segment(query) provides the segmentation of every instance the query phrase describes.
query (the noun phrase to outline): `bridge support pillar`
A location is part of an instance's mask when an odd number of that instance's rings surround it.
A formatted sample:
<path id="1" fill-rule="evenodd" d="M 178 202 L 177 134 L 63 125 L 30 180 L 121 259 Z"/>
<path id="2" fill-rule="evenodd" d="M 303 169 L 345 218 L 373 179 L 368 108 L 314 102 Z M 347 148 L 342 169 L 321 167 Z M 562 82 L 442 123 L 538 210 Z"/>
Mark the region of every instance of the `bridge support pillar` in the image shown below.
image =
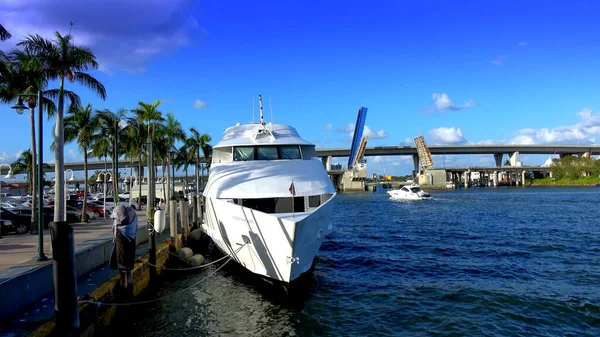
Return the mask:
<path id="1" fill-rule="evenodd" d="M 326 156 L 321 158 L 323 166 L 325 167 L 327 171 L 329 171 L 331 170 L 332 160 L 332 156 Z"/>
<path id="2" fill-rule="evenodd" d="M 587 158 L 591 158 L 591 151 L 587 151 L 589 152 L 583 152 L 585 153 L 581 154 L 581 157 Z"/>
<path id="3" fill-rule="evenodd" d="M 470 173 L 469 171 L 465 171 L 464 174 L 464 186 L 465 188 L 469 188 Z"/>
<path id="4" fill-rule="evenodd" d="M 413 162 L 414 166 L 413 175 L 413 181 L 417 180 L 416 179 L 416 175 L 418 174 L 419 170 L 419 159 L 418 155 L 413 155 Z"/>
<path id="5" fill-rule="evenodd" d="M 494 171 L 492 177 L 493 182 L 493 186 L 494 188 L 498 187 L 498 171 Z"/>
<path id="6" fill-rule="evenodd" d="M 520 152 L 516 151 L 512 153 L 510 157 L 510 164 L 512 167 L 516 167 L 517 165 L 519 153 Z"/>
<path id="7" fill-rule="evenodd" d="M 494 156 L 496 167 L 501 167 L 502 165 L 503 154 L 501 153 L 495 153 Z"/>
<path id="8" fill-rule="evenodd" d="M 521 186 L 524 187 L 526 186 L 525 181 L 526 183 L 526 173 L 527 172 L 523 171 L 521 173 Z"/>

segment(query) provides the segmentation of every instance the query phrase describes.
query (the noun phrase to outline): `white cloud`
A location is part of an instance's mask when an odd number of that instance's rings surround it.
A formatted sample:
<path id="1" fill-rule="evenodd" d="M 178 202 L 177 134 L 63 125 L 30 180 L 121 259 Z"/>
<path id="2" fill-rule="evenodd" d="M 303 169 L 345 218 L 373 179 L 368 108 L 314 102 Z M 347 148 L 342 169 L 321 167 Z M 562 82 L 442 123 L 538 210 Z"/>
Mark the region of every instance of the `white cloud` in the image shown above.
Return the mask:
<path id="1" fill-rule="evenodd" d="M 74 149 L 70 149 L 69 148 L 68 153 L 71 158 L 71 160 L 75 161 L 80 159 L 80 156 L 78 151 Z"/>
<path id="2" fill-rule="evenodd" d="M 503 57 L 501 56 L 497 57 L 496 59 L 492 60 L 492 64 L 496 65 L 498 66 L 503 64 Z"/>
<path id="3" fill-rule="evenodd" d="M 463 134 L 460 128 L 450 127 L 451 128 L 443 127 L 438 128 L 430 130 L 429 134 L 431 138 L 431 144 L 459 144 L 466 143 L 466 139 Z"/>
<path id="4" fill-rule="evenodd" d="M 346 132 L 352 133 L 354 131 L 355 125 L 356 124 L 351 123 L 346 127 L 338 127 L 336 130 L 336 132 L 341 133 L 348 133 Z"/>
<path id="5" fill-rule="evenodd" d="M 471 98 L 462 105 L 455 105 L 450 99 L 446 93 L 433 93 L 432 97 L 434 101 L 434 105 L 435 109 L 439 112 L 443 112 L 448 110 L 455 111 L 468 108 L 476 107 L 476 104 Z M 428 109 L 427 112 L 433 112 L 433 109 Z"/>
<path id="6" fill-rule="evenodd" d="M 388 133 L 387 132 L 383 130 L 375 131 L 371 130 L 371 129 L 369 126 L 365 125 L 363 132 L 363 136 L 369 136 L 370 139 L 383 139 L 388 137 Z"/>
<path id="7" fill-rule="evenodd" d="M 406 145 L 410 146 L 414 145 L 414 140 L 410 138 L 405 138 L 402 143 L 402 145 Z"/>
<path id="8" fill-rule="evenodd" d="M 209 104 L 201 100 L 198 99 L 194 101 L 193 108 L 195 109 L 199 109 L 209 107 Z"/>
<path id="9" fill-rule="evenodd" d="M 363 136 L 369 136 L 370 140 L 377 139 L 383 139 L 389 136 L 387 132 L 383 130 L 374 131 L 366 124 L 363 129 Z M 347 127 L 338 127 L 335 132 L 342 133 L 349 133 L 345 140 L 347 141 L 351 141 L 354 135 L 355 124 L 350 123 Z"/>
<path id="10" fill-rule="evenodd" d="M 8 152 L 6 151 L 4 151 L 0 156 L 0 161 L 5 162 L 12 162 L 14 159 L 6 153 Z"/>
<path id="11" fill-rule="evenodd" d="M 600 115 L 592 113 L 592 109 L 584 108 L 577 115 L 582 121 L 572 126 L 562 126 L 554 128 L 545 128 L 537 129 L 527 128 L 517 131 L 517 135 L 509 142 L 512 144 L 572 144 L 576 143 L 583 144 L 589 144 L 596 143 L 596 136 L 600 135 Z"/>
<path id="12" fill-rule="evenodd" d="M 525 41 L 520 41 L 518 44 L 518 46 L 522 47 L 527 46 L 527 42 Z"/>
<path id="13" fill-rule="evenodd" d="M 195 36 L 201 34 L 202 30 L 193 15 L 197 6 L 197 0 L 154 0 L 150 2 L 143 0 L 89 0 L 85 1 L 73 0 L 31 0 L 27 1 L 5 1 L 0 4 L 0 22 L 14 37 L 3 44 L 3 48 L 10 48 L 28 34 L 38 34 L 47 38 L 53 38 L 55 30 L 67 35 L 69 28 L 69 23 L 73 21 L 72 32 L 75 43 L 87 46 L 96 54 L 102 70 L 109 72 L 115 68 L 133 72 L 144 71 L 146 62 L 156 55 L 167 54 L 191 43 Z"/>

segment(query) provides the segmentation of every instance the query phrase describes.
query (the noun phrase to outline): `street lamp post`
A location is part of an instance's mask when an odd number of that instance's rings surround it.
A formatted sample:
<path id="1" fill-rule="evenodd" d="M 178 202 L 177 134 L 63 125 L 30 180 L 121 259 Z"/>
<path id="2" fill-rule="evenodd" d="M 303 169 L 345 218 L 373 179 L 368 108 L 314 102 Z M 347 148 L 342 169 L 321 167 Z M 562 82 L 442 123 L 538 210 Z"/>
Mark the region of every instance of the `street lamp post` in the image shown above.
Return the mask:
<path id="1" fill-rule="evenodd" d="M 38 208 L 37 224 L 38 226 L 38 256 L 33 259 L 37 261 L 44 261 L 48 259 L 45 255 L 43 249 L 43 225 L 44 221 L 43 206 L 43 130 L 42 101 L 43 97 L 41 89 L 37 94 L 38 120 L 38 151 L 37 155 L 38 159 L 37 166 Z M 37 95 L 29 94 L 18 94 L 18 102 L 15 106 L 11 107 L 16 110 L 18 114 L 22 114 L 27 107 L 23 104 L 23 97 L 34 97 Z M 35 161 L 35 158 L 31 159 Z"/>
<path id="2" fill-rule="evenodd" d="M 64 171 L 65 176 L 64 183 L 64 194 L 65 196 L 63 206 L 64 206 L 64 210 L 63 215 L 66 222 L 67 216 L 67 200 L 68 192 L 67 181 L 66 176 L 69 171 L 71 172 L 71 177 L 67 180 L 70 181 L 74 181 L 74 171 L 70 169 L 68 169 Z M 85 212 L 85 210 L 83 210 L 82 213 Z"/>
<path id="3" fill-rule="evenodd" d="M 8 166 L 9 170 L 7 175 L 3 178 L 7 179 L 11 179 L 13 176 L 12 168 L 9 164 L 3 163 L 1 165 L 0 163 L 0 168 L 1 170 L 2 166 Z M 2 230 L 1 211 L 0 214 L 0 239 L 2 236 Z M 0 181 L 0 206 L 2 202 L 1 180 Z"/>
<path id="4" fill-rule="evenodd" d="M 106 196 L 107 190 L 106 192 L 107 186 L 106 175 L 110 175 L 110 180 L 107 182 L 111 182 L 113 181 L 111 172 L 100 172 L 98 175 L 96 182 L 99 183 L 103 182 L 103 218 L 106 219 Z M 102 181 L 100 178 L 102 174 L 104 178 Z"/>

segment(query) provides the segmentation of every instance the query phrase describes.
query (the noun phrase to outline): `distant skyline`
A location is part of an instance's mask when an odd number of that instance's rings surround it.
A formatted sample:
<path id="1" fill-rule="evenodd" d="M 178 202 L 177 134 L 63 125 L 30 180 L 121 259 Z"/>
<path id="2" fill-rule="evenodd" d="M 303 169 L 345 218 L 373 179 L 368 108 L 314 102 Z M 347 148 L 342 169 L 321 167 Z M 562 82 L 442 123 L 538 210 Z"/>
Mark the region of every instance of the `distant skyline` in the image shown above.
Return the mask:
<path id="1" fill-rule="evenodd" d="M 54 31 L 68 32 L 70 21 L 75 42 L 88 46 L 96 53 L 102 69 L 93 73 L 107 88 L 107 101 L 103 101 L 84 88 L 67 82 L 66 88 L 78 92 L 84 104 L 89 102 L 97 109 L 132 109 L 140 101 L 163 100 L 162 113 L 172 112 L 187 131 L 191 126 L 210 134 L 215 145 L 226 127 L 251 121 L 258 118 L 258 93 L 263 95 L 265 120 L 271 122 L 271 104 L 274 122 L 293 125 L 304 138 L 321 147 L 349 147 L 358 110 L 362 105 L 368 108 L 364 135 L 370 135 L 368 146 L 411 145 L 413 137 L 423 134 L 428 144 L 598 144 L 600 140 L 600 101 L 597 96 L 600 71 L 600 46 L 597 42 L 599 3 L 590 1 L 502 3 L 461 1 L 416 3 L 392 1 L 370 3 L 346 1 L 310 2 L 236 2 L 177 0 L 131 1 L 101 0 L 38 0 L 22 1 L 0 0 L 0 23 L 13 34 L 12 39 L 0 43 L 0 50 L 8 51 L 28 33 L 51 37 Z M 1 117 L 0 163 L 14 161 L 20 151 L 30 149 L 29 114 L 19 116 L 6 104 L 0 106 Z M 407 175 L 412 171 L 412 157 L 373 157 L 368 159 L 368 173 Z M 435 167 L 493 163 L 493 156 L 434 156 Z M 83 155 L 74 143 L 65 145 L 65 161 L 83 161 Z M 51 144 L 54 119 L 45 121 L 44 144 Z M 542 164 L 549 156 L 520 156 L 524 164 Z M 47 147 L 43 153 L 47 161 L 53 160 L 53 154 Z"/>

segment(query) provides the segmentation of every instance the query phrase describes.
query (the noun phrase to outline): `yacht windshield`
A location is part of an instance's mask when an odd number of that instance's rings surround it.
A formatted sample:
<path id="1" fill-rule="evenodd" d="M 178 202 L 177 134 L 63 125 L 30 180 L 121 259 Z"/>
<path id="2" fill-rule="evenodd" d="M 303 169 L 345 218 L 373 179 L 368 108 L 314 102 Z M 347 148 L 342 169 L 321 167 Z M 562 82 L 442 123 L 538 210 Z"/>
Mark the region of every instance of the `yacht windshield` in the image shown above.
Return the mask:
<path id="1" fill-rule="evenodd" d="M 302 159 L 301 151 L 299 145 L 282 145 L 278 146 L 272 145 L 264 145 L 260 146 L 240 146 L 234 148 L 234 161 L 263 160 L 289 160 Z"/>
<path id="2" fill-rule="evenodd" d="M 258 146 L 257 148 L 258 160 L 274 160 L 279 159 L 278 156 L 277 146 Z"/>
<path id="3" fill-rule="evenodd" d="M 235 147 L 235 155 L 234 159 L 235 161 L 239 161 L 254 160 L 255 155 L 255 151 L 253 146 L 247 146 L 243 147 Z"/>
<path id="4" fill-rule="evenodd" d="M 291 146 L 279 146 L 279 150 L 281 157 L 281 159 L 301 159 L 301 155 L 300 150 L 298 146 L 293 145 Z"/>
<path id="5" fill-rule="evenodd" d="M 412 187 L 414 188 L 411 188 L 411 192 L 415 193 L 419 192 L 420 189 L 416 187 Z"/>

